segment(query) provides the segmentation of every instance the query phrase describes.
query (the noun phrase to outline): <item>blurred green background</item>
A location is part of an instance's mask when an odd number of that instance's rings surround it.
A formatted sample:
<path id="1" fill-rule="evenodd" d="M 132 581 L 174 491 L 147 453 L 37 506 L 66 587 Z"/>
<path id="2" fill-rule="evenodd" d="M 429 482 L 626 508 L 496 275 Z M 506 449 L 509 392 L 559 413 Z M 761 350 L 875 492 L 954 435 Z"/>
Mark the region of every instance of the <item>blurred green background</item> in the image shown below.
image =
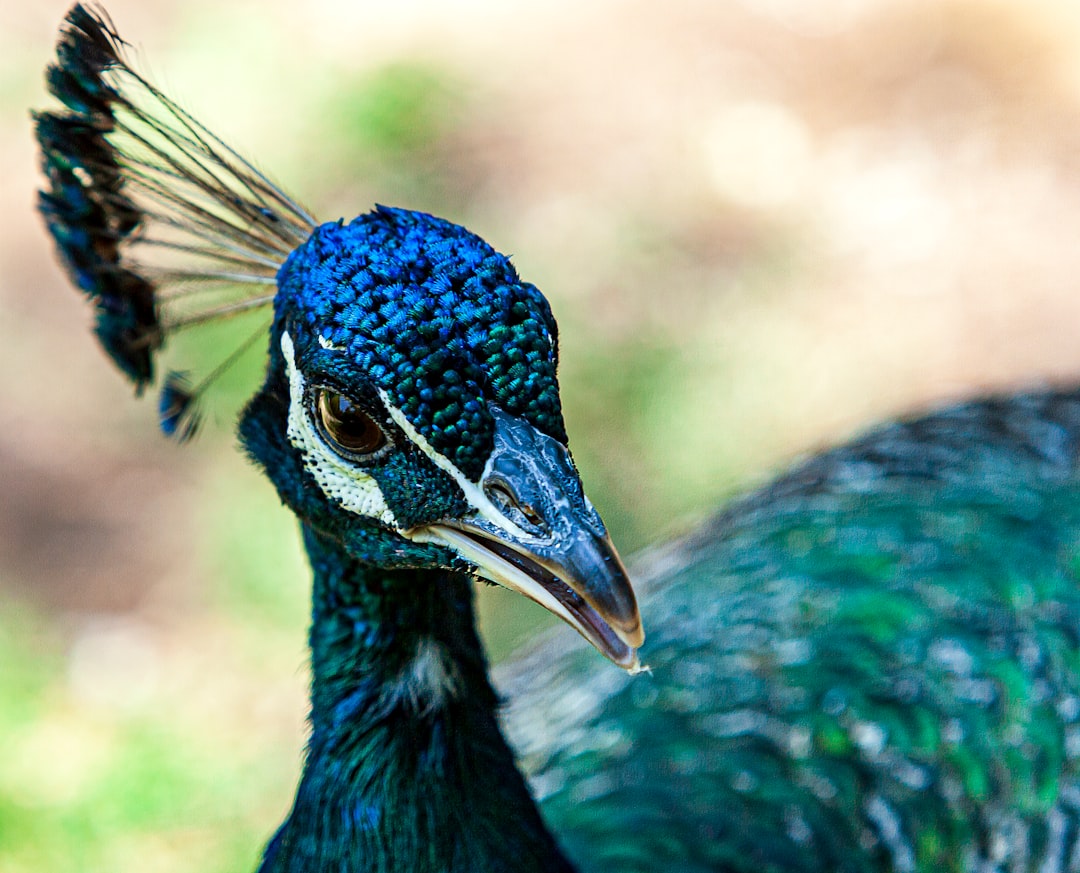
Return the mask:
<path id="1" fill-rule="evenodd" d="M 513 257 L 521 273 L 546 291 L 562 327 L 562 385 L 572 446 L 592 496 L 625 554 L 672 536 L 800 453 L 816 450 L 880 418 L 979 391 L 1077 377 L 1080 360 L 1080 6 L 1070 0 L 747 0 L 456 2 L 158 2 L 115 0 L 109 10 L 157 82 L 325 218 L 350 217 L 377 202 L 431 211 L 467 225 Z M 225 409 L 195 444 L 178 449 L 157 435 L 153 403 L 137 403 L 89 337 L 89 312 L 63 278 L 32 205 L 38 177 L 27 112 L 46 103 L 40 77 L 67 5 L 47 2 L 0 7 L 0 768 L 0 871 L 247 871 L 290 803 L 304 737 L 307 574 L 290 517 L 237 452 Z M 482 593 L 482 629 L 499 657 L 547 621 L 541 611 L 500 590 Z"/>

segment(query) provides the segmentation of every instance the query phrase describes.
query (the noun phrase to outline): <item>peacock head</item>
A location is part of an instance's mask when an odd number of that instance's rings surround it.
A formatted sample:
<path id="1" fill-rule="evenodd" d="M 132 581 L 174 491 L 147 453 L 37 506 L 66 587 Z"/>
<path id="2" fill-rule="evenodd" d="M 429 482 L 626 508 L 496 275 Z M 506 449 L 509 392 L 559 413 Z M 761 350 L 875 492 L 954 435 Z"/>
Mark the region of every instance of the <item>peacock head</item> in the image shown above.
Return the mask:
<path id="1" fill-rule="evenodd" d="M 567 448 L 556 375 L 557 329 L 546 300 L 534 286 L 521 281 L 509 260 L 466 229 L 422 213 L 381 207 L 350 222 L 322 224 L 286 260 L 279 273 L 266 381 L 241 418 L 240 434 L 249 453 L 264 467 L 282 496 L 306 524 L 337 540 L 358 559 L 389 567 L 440 568 L 467 572 L 518 591 L 559 615 L 615 663 L 632 670 L 643 636 L 634 594 L 601 519 L 585 495 Z"/>
<path id="2" fill-rule="evenodd" d="M 241 439 L 304 524 L 337 541 L 357 559 L 387 567 L 445 569 L 468 572 L 517 590 L 564 618 L 613 662 L 633 670 L 643 636 L 634 595 L 606 530 L 584 493 L 566 446 L 556 375 L 556 327 L 546 302 L 536 288 L 521 281 L 507 259 L 465 229 L 420 213 L 380 208 L 349 223 L 316 224 L 310 213 L 134 69 L 125 56 L 125 43 L 101 11 L 77 5 L 68 14 L 47 83 L 65 109 L 38 113 L 35 121 L 47 183 L 38 204 L 74 282 L 93 301 L 100 344 L 140 390 L 156 382 L 166 339 L 175 332 L 267 306 L 274 307 L 267 378 L 241 418 Z M 166 432 L 184 440 L 198 427 L 198 401 L 235 354 L 198 382 L 189 382 L 183 370 L 171 370 L 162 382 L 161 419 Z"/>

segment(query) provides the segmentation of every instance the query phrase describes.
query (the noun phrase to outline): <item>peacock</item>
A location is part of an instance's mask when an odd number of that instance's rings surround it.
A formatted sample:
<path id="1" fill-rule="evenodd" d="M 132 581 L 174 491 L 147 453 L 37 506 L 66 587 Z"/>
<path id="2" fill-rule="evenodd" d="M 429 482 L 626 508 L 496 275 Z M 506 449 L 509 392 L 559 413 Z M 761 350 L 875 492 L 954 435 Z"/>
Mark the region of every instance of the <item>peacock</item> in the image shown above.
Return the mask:
<path id="1" fill-rule="evenodd" d="M 158 388 L 162 429 L 180 441 L 193 435 L 217 376 L 236 356 L 230 349 L 201 349 L 213 361 L 166 365 L 174 335 L 234 316 L 264 313 L 250 341 L 268 347 L 266 376 L 239 418 L 240 443 L 297 516 L 312 570 L 310 739 L 292 810 L 263 851 L 260 873 L 375 871 L 1067 871 L 1080 869 L 1080 388 L 986 397 L 889 424 L 800 463 L 765 487 L 734 502 L 700 530 L 641 559 L 635 587 L 584 489 L 568 449 L 557 382 L 558 331 L 547 301 L 502 254 L 464 228 L 424 213 L 380 206 L 347 222 L 317 223 L 307 210 L 137 72 L 105 12 L 76 5 L 66 19 L 46 81 L 64 107 L 34 115 L 46 179 L 38 205 L 72 281 L 92 304 L 99 343 L 136 389 Z M 498 693 L 474 626 L 472 580 L 504 585 L 543 605 L 581 635 L 553 634 L 499 673 Z"/>

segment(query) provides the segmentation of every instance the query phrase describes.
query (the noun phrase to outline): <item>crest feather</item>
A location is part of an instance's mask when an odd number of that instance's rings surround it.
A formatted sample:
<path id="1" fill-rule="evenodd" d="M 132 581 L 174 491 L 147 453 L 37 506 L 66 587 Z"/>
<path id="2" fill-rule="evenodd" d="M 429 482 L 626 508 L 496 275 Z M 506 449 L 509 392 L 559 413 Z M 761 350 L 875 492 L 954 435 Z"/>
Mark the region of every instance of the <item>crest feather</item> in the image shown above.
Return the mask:
<path id="1" fill-rule="evenodd" d="M 39 207 L 72 280 L 95 304 L 96 334 L 103 347 L 139 391 L 155 381 L 156 359 L 167 337 L 179 329 L 265 308 L 275 299 L 277 271 L 290 253 L 308 238 L 316 223 L 309 213 L 254 166 L 144 78 L 127 61 L 124 42 L 103 10 L 78 4 L 68 13 L 56 48 L 56 62 L 45 72 L 49 91 L 65 106 L 64 110 L 35 113 L 34 121 L 47 183 L 39 195 Z M 174 374 L 165 379 L 161 404 L 163 429 L 182 438 L 194 432 L 193 403 L 213 379 L 202 379 L 192 390 Z"/>

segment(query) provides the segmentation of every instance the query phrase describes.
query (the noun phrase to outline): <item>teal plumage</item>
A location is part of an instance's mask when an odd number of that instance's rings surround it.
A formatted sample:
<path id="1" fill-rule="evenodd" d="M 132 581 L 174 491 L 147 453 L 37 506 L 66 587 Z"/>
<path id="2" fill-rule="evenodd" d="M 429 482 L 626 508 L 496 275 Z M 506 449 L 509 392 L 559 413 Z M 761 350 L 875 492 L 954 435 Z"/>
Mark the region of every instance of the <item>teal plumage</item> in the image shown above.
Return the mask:
<path id="1" fill-rule="evenodd" d="M 646 675 L 637 675 L 642 634 L 634 593 L 568 453 L 556 378 L 557 330 L 546 301 L 496 249 L 460 226 L 413 211 L 379 208 L 348 222 L 321 224 L 127 65 L 119 37 L 104 16 L 78 6 L 70 14 L 47 80 L 67 109 L 36 116 L 47 182 L 40 207 L 71 277 L 93 304 L 100 343 L 138 389 L 160 383 L 163 428 L 176 437 L 194 432 L 196 404 L 217 373 L 190 381 L 157 365 L 173 332 L 236 313 L 270 309 L 268 370 L 239 422 L 242 444 L 298 517 L 313 571 L 311 737 L 293 809 L 264 852 L 263 871 L 642 871 L 1069 870 L 1080 864 L 1080 672 L 1080 489 L 1080 393 L 1067 391 L 991 398 L 883 428 L 810 460 L 732 506 L 687 540 L 654 553 L 642 573 Z M 502 712 L 473 623 L 470 576 L 513 587 L 557 613 L 625 673 L 562 633 L 505 671 L 497 685 L 509 701 Z"/>
<path id="2" fill-rule="evenodd" d="M 291 814 L 267 847 L 260 871 L 393 870 L 570 870 L 543 823 L 495 721 L 496 699 L 473 623 L 471 589 L 463 577 L 446 573 L 439 579 L 436 598 L 415 596 L 433 581 L 418 571 L 365 572 L 309 528 L 304 536 L 315 571 L 311 634 L 313 682 L 310 738 L 304 773 Z M 439 652 L 454 651 L 452 692 L 430 691 L 421 675 L 403 684 L 385 678 L 412 674 L 417 652 Z"/>
<path id="3" fill-rule="evenodd" d="M 921 419 L 890 425 L 803 463 L 761 491 L 736 502 L 690 538 L 652 554 L 641 582 L 651 676 L 630 678 L 611 673 L 586 684 L 587 655 L 550 644 L 507 676 L 508 728 L 549 824 L 583 870 L 805 871 L 848 870 L 1070 870 L 1080 845 L 1080 675 L 1077 671 L 1080 636 L 1080 469 L 1080 391 L 1000 397 L 950 408 Z M 573 708 L 560 704 L 573 687 Z"/>

